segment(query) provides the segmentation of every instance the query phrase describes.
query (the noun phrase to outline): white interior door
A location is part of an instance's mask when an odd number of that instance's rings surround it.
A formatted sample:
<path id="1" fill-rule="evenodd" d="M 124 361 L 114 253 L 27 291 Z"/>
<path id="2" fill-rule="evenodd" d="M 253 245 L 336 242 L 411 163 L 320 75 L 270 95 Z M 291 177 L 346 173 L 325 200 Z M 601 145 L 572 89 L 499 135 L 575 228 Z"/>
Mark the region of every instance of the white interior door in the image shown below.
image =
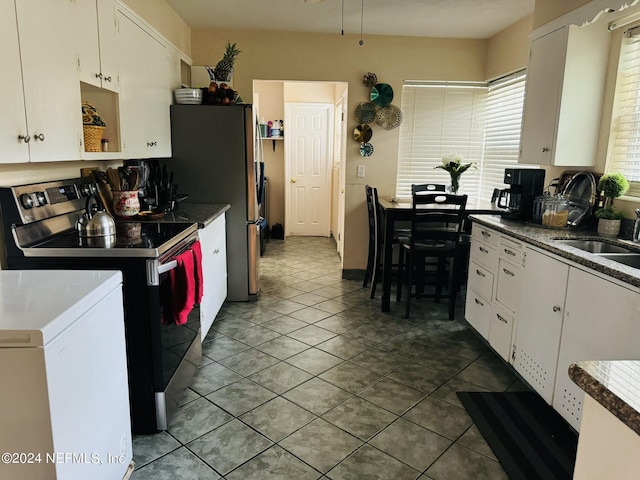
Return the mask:
<path id="1" fill-rule="evenodd" d="M 315 236 L 329 236 L 331 205 L 330 172 L 331 138 L 328 127 L 333 124 L 333 104 L 313 104 L 291 103 L 286 106 L 287 125 L 285 139 L 286 180 L 288 187 L 285 201 L 286 217 L 285 223 L 286 235 Z"/>

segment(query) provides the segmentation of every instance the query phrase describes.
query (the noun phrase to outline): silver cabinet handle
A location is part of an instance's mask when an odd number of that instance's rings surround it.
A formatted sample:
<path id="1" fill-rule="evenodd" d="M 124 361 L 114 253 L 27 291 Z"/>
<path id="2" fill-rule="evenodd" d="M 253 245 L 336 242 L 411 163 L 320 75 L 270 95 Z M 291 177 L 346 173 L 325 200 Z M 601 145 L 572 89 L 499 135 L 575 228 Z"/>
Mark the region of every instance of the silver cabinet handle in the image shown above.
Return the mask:
<path id="1" fill-rule="evenodd" d="M 485 277 L 487 276 L 480 271 L 481 270 L 476 270 L 477 275 L 482 276 L 480 277 Z"/>
<path id="2" fill-rule="evenodd" d="M 481 231 L 481 233 L 485 238 L 489 238 L 491 235 L 491 234 L 485 231 Z"/>
<path id="3" fill-rule="evenodd" d="M 510 271 L 505 268 L 503 268 L 503 272 L 508 275 L 512 276 L 516 276 L 515 275 L 514 273 Z"/>
<path id="4" fill-rule="evenodd" d="M 150 147 L 157 146 L 157 141 L 153 141 L 151 142 L 147 142 L 147 146 Z"/>
<path id="5" fill-rule="evenodd" d="M 561 309 L 561 307 L 557 305 L 554 305 L 553 308 L 553 312 L 559 312 Z"/>
<path id="6" fill-rule="evenodd" d="M 214 255 L 219 253 L 220 251 L 217 247 L 213 252 Z"/>
<path id="7" fill-rule="evenodd" d="M 20 141 L 24 141 L 24 143 L 29 143 L 31 139 L 32 138 L 28 135 L 18 135 L 18 140 Z"/>
<path id="8" fill-rule="evenodd" d="M 41 133 L 39 134 L 34 135 L 34 138 L 37 142 L 37 140 L 44 141 L 45 139 L 45 138 L 44 134 Z"/>
<path id="9" fill-rule="evenodd" d="M 96 78 L 100 79 L 104 78 L 103 77 L 102 73 L 96 73 L 95 76 Z"/>
<path id="10" fill-rule="evenodd" d="M 479 247 L 479 250 L 483 253 L 488 253 L 490 252 L 486 249 L 482 247 Z"/>
<path id="11" fill-rule="evenodd" d="M 474 298 L 475 303 L 481 306 L 482 307 L 484 307 L 484 305 L 481 301 L 476 298 Z"/>
<path id="12" fill-rule="evenodd" d="M 105 81 L 110 82 L 112 81 L 112 77 L 110 76 L 106 76 L 104 79 Z"/>
<path id="13" fill-rule="evenodd" d="M 497 319 L 506 324 L 508 324 L 508 321 L 501 316 L 502 315 L 496 314 Z"/>
<path id="14" fill-rule="evenodd" d="M 516 253 L 510 250 L 505 248 L 504 251 L 507 255 L 514 256 L 516 255 Z"/>
<path id="15" fill-rule="evenodd" d="M 543 153 L 545 153 L 549 151 L 549 148 L 547 147 L 543 147 L 542 150 Z"/>

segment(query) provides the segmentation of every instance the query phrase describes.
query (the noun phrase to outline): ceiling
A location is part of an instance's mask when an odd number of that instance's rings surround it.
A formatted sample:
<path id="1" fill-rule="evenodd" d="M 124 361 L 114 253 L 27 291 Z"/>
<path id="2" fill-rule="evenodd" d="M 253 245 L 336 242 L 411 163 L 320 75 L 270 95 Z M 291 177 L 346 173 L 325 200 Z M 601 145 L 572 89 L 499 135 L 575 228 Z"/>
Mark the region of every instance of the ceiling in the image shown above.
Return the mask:
<path id="1" fill-rule="evenodd" d="M 533 12 L 535 0 L 232 0 L 165 0 L 192 29 L 249 29 L 331 33 L 360 34 L 361 22 L 365 40 L 367 35 L 391 35 L 429 37 L 468 38 L 488 38 Z"/>

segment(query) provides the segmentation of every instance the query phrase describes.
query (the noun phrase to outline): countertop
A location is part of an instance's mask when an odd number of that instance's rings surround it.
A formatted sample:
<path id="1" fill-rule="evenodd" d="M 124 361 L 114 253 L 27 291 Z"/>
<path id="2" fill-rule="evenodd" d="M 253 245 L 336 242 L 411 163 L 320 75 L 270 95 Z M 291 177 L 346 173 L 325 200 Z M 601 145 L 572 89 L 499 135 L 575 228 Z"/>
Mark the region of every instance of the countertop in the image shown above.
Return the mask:
<path id="1" fill-rule="evenodd" d="M 230 208 L 230 204 L 185 203 L 187 202 L 181 202 L 176 210 L 165 214 L 163 218 L 156 220 L 162 222 L 191 222 L 198 223 L 198 228 L 203 228 L 207 226 Z"/>
<path id="2" fill-rule="evenodd" d="M 640 245 L 631 241 L 602 236 L 597 234 L 595 230 L 582 230 L 569 228 L 557 229 L 549 228 L 522 221 L 505 219 L 497 215 L 470 215 L 469 217 L 472 221 L 513 237 L 571 261 L 589 268 L 636 287 L 640 287 L 640 270 L 561 243 L 554 240 L 575 238 L 584 239 L 595 239 L 623 246 L 640 253 Z"/>
<path id="3" fill-rule="evenodd" d="M 572 380 L 589 395 L 640 436 L 640 361 L 582 361 L 571 364 L 569 368 L 569 375 Z"/>

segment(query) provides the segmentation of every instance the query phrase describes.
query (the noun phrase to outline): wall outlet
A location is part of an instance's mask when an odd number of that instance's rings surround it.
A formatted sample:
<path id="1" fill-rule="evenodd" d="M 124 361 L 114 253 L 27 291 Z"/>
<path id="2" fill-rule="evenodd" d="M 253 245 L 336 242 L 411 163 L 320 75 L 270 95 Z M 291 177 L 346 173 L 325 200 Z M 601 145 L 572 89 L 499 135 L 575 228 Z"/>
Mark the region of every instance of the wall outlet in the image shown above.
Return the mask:
<path id="1" fill-rule="evenodd" d="M 365 176 L 365 165 L 358 165 L 357 168 L 357 178 L 364 178 Z"/>

